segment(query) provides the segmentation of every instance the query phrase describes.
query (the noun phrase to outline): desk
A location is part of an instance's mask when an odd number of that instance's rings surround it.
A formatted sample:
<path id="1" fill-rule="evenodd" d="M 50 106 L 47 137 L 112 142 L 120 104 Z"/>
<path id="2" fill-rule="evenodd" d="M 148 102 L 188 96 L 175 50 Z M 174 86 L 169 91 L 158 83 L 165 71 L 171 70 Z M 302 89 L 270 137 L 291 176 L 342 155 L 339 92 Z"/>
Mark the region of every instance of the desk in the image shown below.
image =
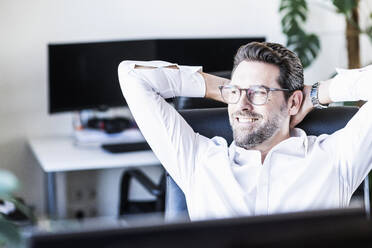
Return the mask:
<path id="1" fill-rule="evenodd" d="M 28 142 L 35 156 L 46 175 L 46 193 L 47 213 L 52 217 L 56 217 L 57 212 L 56 193 L 56 173 L 69 171 L 114 168 L 127 168 L 137 166 L 148 166 L 161 164 L 160 162 L 151 150 L 112 154 L 103 150 L 100 146 L 78 146 L 74 144 L 74 138 L 71 136 L 56 136 L 52 137 L 47 137 L 29 138 Z"/>

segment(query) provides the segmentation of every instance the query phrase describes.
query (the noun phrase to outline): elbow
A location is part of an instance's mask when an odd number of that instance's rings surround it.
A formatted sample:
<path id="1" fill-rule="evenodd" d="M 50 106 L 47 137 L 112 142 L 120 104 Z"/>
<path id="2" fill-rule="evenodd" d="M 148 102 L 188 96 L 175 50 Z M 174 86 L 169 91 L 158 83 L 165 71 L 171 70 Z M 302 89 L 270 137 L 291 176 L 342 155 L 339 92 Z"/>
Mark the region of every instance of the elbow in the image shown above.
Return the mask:
<path id="1" fill-rule="evenodd" d="M 119 82 L 122 90 L 122 92 L 125 87 L 127 81 L 129 80 L 130 76 L 129 74 L 133 67 L 133 61 L 127 60 L 125 60 L 121 62 L 118 67 L 118 76 Z"/>
<path id="2" fill-rule="evenodd" d="M 122 61 L 119 65 L 118 68 L 119 81 L 121 78 L 121 77 L 126 75 L 132 70 L 133 66 L 133 61 L 127 60 Z"/>
<path id="3" fill-rule="evenodd" d="M 120 88 L 123 95 L 127 102 L 128 103 L 133 98 L 139 93 L 143 87 L 141 85 L 143 84 L 142 81 L 141 77 L 138 75 L 133 73 L 133 70 L 135 65 L 135 61 L 133 61 L 125 60 L 120 63 L 118 67 L 118 76 Z"/>
<path id="4" fill-rule="evenodd" d="M 130 79 L 130 69 L 131 67 L 129 61 L 123 61 L 119 64 L 118 69 L 118 76 L 120 88 L 124 98 L 128 98 L 125 96 L 128 94 L 126 94 L 128 82 Z"/>

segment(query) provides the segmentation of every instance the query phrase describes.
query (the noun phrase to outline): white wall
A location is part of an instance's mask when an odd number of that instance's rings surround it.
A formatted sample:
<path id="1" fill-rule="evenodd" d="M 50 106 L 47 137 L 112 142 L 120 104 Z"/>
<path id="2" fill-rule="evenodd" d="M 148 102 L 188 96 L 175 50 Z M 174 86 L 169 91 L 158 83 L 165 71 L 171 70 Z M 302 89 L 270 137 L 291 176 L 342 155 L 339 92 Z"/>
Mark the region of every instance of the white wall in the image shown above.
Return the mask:
<path id="1" fill-rule="evenodd" d="M 142 38 L 183 37 L 265 36 L 270 41 L 284 43 L 285 39 L 281 33 L 278 11 L 279 0 L 233 0 L 229 1 L 203 0 L 174 1 L 168 0 L 149 1 L 107 0 L 0 0 L 0 159 L 0 167 L 13 171 L 24 184 L 20 194 L 28 202 L 36 206 L 38 213 L 43 212 L 44 202 L 43 201 L 44 193 L 42 172 L 27 145 L 27 137 L 57 134 L 69 134 L 71 130 L 71 117 L 69 113 L 50 116 L 47 112 L 47 44 L 53 42 L 71 42 L 134 39 Z M 311 14 L 309 18 L 308 29 L 321 35 L 322 53 L 312 67 L 306 71 L 305 81 L 309 83 L 326 78 L 334 71 L 335 66 L 346 67 L 345 44 L 343 35 L 344 25 L 343 19 L 319 6 L 318 1 L 311 1 Z M 371 45 L 366 38 L 363 42 L 363 61 L 372 60 Z M 107 178 L 111 173 L 107 172 Z"/>

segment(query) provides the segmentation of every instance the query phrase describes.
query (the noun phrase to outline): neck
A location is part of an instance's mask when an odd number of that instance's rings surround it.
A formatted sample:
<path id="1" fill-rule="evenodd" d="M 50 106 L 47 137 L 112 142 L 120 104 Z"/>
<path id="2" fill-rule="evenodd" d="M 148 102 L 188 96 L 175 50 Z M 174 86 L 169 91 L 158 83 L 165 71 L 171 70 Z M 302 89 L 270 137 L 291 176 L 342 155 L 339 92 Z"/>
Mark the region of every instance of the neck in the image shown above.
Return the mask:
<path id="1" fill-rule="evenodd" d="M 289 127 L 284 130 L 280 130 L 269 139 L 262 143 L 256 146 L 251 148 L 252 150 L 256 150 L 260 151 L 261 155 L 261 160 L 262 164 L 263 164 L 267 155 L 273 147 L 274 147 L 281 142 L 289 138 L 290 136 L 289 131 Z"/>

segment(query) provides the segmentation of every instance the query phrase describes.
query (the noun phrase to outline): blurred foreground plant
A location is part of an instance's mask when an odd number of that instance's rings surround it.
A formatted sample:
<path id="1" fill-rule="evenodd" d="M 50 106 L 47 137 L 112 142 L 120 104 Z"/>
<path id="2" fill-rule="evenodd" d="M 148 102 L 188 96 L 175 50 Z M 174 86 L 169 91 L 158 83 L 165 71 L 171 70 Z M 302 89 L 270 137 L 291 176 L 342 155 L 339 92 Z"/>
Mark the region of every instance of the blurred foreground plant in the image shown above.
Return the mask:
<path id="1" fill-rule="evenodd" d="M 13 195 L 15 191 L 19 188 L 19 183 L 17 179 L 13 174 L 9 172 L 4 170 L 0 170 L 0 247 L 19 247 L 21 244 L 21 239 L 19 231 L 19 227 L 22 225 L 22 221 L 18 221 L 9 217 L 13 212 L 18 211 L 29 220 L 32 224 L 35 220 L 32 212 L 23 202 L 19 200 Z"/>

